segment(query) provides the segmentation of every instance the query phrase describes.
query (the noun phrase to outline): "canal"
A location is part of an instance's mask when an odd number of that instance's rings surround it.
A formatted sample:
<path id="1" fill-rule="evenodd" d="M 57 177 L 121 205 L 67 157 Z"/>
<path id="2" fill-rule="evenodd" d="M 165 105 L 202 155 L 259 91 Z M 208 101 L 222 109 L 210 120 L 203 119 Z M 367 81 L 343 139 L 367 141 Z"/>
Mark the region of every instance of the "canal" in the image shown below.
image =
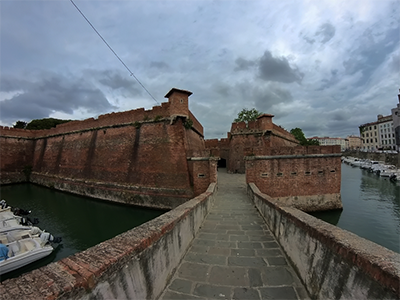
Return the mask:
<path id="1" fill-rule="evenodd" d="M 62 237 L 62 242 L 59 246 L 55 245 L 55 251 L 49 256 L 15 271 L 5 274 L 1 276 L 1 281 L 10 278 L 16 277 L 24 273 L 59 260 L 73 254 L 87 249 L 95 245 L 157 217 L 166 211 L 148 209 L 107 202 L 79 196 L 54 190 L 31 184 L 19 184 L 15 185 L 1 186 L 1 199 L 5 199 L 8 205 L 33 211 L 29 217 L 34 217 L 39 219 L 38 227 L 49 232 L 54 236 L 58 237 Z"/>
<path id="2" fill-rule="evenodd" d="M 347 230 L 396 252 L 400 253 L 400 186 L 399 182 L 395 183 L 362 169 L 342 163 L 342 167 L 341 194 L 343 206 L 343 211 L 336 211 L 315 213 L 311 214 L 340 228 Z"/>

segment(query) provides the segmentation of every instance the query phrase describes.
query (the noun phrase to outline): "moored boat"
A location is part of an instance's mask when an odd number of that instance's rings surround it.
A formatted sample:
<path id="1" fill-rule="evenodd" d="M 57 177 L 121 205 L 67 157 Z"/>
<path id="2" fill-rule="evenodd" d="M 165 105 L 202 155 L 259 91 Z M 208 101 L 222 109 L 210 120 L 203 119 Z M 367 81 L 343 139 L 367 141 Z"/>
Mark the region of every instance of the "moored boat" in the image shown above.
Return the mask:
<path id="1" fill-rule="evenodd" d="M 28 236 L 28 237 L 8 243 L 4 244 L 8 249 L 8 252 L 4 258 L 4 256 L 0 257 L 0 275 L 4 274 L 22 267 L 47 256 L 51 253 L 54 249 L 49 243 L 44 243 L 40 237 L 34 237 Z"/>

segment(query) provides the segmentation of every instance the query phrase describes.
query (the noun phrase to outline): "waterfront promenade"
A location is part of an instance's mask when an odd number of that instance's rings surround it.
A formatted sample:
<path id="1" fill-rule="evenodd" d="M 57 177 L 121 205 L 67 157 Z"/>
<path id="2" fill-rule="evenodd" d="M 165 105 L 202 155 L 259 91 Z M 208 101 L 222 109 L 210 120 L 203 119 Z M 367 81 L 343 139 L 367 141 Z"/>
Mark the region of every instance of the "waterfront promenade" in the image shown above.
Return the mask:
<path id="1" fill-rule="evenodd" d="M 274 237 L 264 222 L 257 210 L 248 198 L 246 192 L 245 174 L 228 174 L 224 168 L 218 172 L 218 190 L 213 207 L 205 219 L 203 224 L 160 299 L 309 299 L 308 294 L 288 262 Z"/>

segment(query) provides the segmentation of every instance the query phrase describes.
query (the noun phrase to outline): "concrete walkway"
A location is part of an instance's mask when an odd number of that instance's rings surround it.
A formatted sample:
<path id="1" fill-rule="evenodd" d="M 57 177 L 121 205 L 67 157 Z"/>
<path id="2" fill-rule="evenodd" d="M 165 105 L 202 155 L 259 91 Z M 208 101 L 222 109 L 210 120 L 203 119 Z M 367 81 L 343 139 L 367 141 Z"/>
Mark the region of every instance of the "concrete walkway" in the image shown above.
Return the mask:
<path id="1" fill-rule="evenodd" d="M 218 190 L 213 207 L 208 215 L 173 277 L 160 299 L 309 299 L 307 293 L 293 270 L 289 265 L 279 245 L 254 206 L 248 198 L 246 192 L 245 176 L 240 174 L 227 174 L 226 169 L 220 169 L 218 176 Z"/>

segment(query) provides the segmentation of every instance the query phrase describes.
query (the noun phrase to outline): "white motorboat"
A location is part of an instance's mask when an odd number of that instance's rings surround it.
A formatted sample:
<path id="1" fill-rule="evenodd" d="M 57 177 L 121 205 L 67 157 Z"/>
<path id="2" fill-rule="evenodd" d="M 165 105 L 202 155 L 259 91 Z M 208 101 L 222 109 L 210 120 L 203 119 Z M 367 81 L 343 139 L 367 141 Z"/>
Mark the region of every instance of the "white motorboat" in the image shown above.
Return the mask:
<path id="1" fill-rule="evenodd" d="M 60 237 L 56 238 L 49 233 L 41 230 L 40 228 L 33 226 L 26 226 L 21 224 L 20 217 L 13 214 L 10 207 L 3 206 L 0 210 L 0 240 L 2 248 L 0 252 L 0 275 L 17 269 L 49 255 L 54 249 L 49 243 L 59 243 L 63 240 Z M 3 253 L 4 250 L 7 254 Z"/>
<path id="2" fill-rule="evenodd" d="M 4 257 L 0 257 L 0 275 L 17 269 L 49 255 L 54 249 L 50 244 L 52 242 L 60 243 L 62 238 L 54 238 L 50 233 L 42 231 L 39 228 L 35 227 L 37 229 L 31 230 L 27 229 L 23 230 L 17 229 L 6 232 L 0 233 L 0 242 L 8 248 L 8 256 L 5 260 Z"/>
<path id="3" fill-rule="evenodd" d="M 29 264 L 47 256 L 55 249 L 46 242 L 44 242 L 39 236 L 33 237 L 28 234 L 25 238 L 21 239 L 11 242 L 4 243 L 8 249 L 8 259 L 0 258 L 0 275 L 12 271 Z"/>
<path id="4" fill-rule="evenodd" d="M 18 215 L 16 215 L 11 207 L 6 205 L 6 204 L 5 200 L 1 200 L 0 203 L 0 233 L 15 229 L 15 228 L 22 229 L 32 228 L 34 224 L 38 224 L 38 220 L 36 219 L 32 222 L 29 218 Z M 16 209 L 19 210 L 20 212 L 20 209 Z"/>

